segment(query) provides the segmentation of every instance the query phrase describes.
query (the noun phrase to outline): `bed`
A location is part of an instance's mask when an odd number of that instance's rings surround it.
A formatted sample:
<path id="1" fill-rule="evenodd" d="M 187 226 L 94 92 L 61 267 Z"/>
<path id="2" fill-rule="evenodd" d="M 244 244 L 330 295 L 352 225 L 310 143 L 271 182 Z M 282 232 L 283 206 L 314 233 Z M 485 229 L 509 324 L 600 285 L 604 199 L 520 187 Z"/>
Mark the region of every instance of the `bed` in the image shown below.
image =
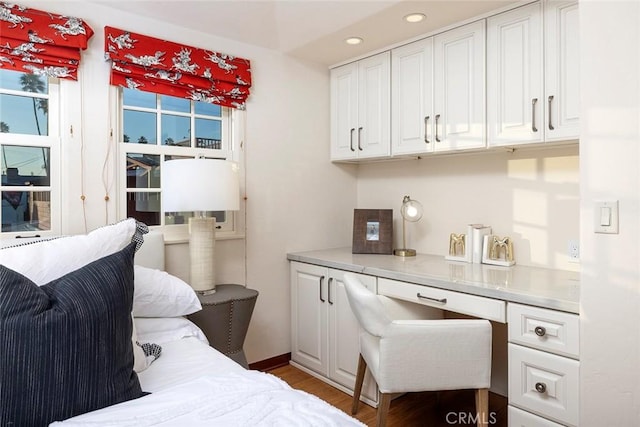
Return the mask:
<path id="1" fill-rule="evenodd" d="M 0 249 L 0 338 L 5 345 L 0 347 L 0 426 L 104 427 L 113 426 L 359 426 L 363 424 L 316 397 L 292 388 L 275 376 L 257 371 L 247 370 L 209 345 L 202 331 L 185 317 L 199 308 L 198 299 L 187 284 L 163 271 L 164 247 L 161 234 L 147 233 L 144 225 L 128 219 L 81 236 L 74 236 Z"/>

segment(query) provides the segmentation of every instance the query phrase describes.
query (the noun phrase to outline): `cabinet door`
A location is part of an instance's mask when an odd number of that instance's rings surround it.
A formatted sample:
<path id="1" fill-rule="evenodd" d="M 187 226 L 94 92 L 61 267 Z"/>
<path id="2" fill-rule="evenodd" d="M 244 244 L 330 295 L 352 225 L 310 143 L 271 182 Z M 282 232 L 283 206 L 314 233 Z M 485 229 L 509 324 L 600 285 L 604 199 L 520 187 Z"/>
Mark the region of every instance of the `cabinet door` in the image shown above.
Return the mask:
<path id="1" fill-rule="evenodd" d="M 485 21 L 481 20 L 442 33 L 434 37 L 434 89 L 435 151 L 459 150 L 485 147 Z"/>
<path id="2" fill-rule="evenodd" d="M 327 303 L 328 291 L 327 287 L 328 279 L 328 268 L 296 262 L 291 262 L 290 269 L 291 284 L 292 336 L 292 360 L 325 376 L 328 368 L 328 314 Z"/>
<path id="3" fill-rule="evenodd" d="M 355 147 L 359 158 L 385 157 L 390 155 L 390 52 L 384 52 L 377 55 L 358 61 L 358 125 L 355 136 L 356 140 Z"/>
<path id="4" fill-rule="evenodd" d="M 487 120 L 488 146 L 514 145 L 526 143 L 542 142 L 544 138 L 543 58 L 542 15 L 542 7 L 540 3 L 534 3 L 488 18 L 487 23 Z"/>
<path id="5" fill-rule="evenodd" d="M 330 270 L 330 294 L 327 299 L 329 306 L 329 377 L 353 391 L 357 370 L 357 364 L 359 356 L 359 324 L 350 307 L 343 281 L 343 271 L 337 270 Z M 375 383 L 368 371 L 363 386 L 362 395 L 376 402 L 377 396 Z M 375 291 L 376 277 L 358 274 L 359 279 L 374 293 Z"/>
<path id="6" fill-rule="evenodd" d="M 331 70 L 330 84 L 331 88 L 331 160 L 352 159 L 357 158 L 358 154 L 356 150 L 356 133 L 358 126 L 358 67 L 357 63 L 351 63 Z"/>
<path id="7" fill-rule="evenodd" d="M 391 127 L 392 131 L 391 150 L 392 155 L 418 154 L 432 152 L 434 147 L 433 130 L 433 38 L 428 38 L 392 50 L 391 56 L 392 72 L 392 118 Z"/>
<path id="8" fill-rule="evenodd" d="M 579 21 L 578 2 L 574 1 L 569 2 L 549 1 L 545 3 L 545 65 L 546 119 L 545 134 L 547 140 L 558 140 L 575 139 L 579 137 L 579 114 L 580 110 L 579 89 Z"/>

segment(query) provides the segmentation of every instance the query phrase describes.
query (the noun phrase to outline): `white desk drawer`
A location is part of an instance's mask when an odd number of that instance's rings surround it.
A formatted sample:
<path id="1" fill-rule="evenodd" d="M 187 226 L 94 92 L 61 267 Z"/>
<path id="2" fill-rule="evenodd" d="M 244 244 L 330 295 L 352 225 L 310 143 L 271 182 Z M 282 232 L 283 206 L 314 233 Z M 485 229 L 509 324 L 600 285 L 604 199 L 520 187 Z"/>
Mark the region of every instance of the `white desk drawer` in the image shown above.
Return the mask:
<path id="1" fill-rule="evenodd" d="M 510 404 L 558 422 L 576 426 L 578 422 L 579 370 L 579 365 L 578 361 L 513 344 L 508 344 L 509 374 L 508 396 Z"/>
<path id="2" fill-rule="evenodd" d="M 504 323 L 506 322 L 506 303 L 503 301 L 435 288 L 382 278 L 378 278 L 378 294 L 386 296 L 401 299 L 450 311 Z"/>
<path id="3" fill-rule="evenodd" d="M 507 309 L 509 342 L 516 343 L 554 353 L 578 359 L 579 355 L 579 315 L 550 310 L 513 303 L 509 303 Z"/>
<path id="4" fill-rule="evenodd" d="M 509 405 L 508 410 L 508 427 L 562 427 L 562 425 L 514 407 Z"/>

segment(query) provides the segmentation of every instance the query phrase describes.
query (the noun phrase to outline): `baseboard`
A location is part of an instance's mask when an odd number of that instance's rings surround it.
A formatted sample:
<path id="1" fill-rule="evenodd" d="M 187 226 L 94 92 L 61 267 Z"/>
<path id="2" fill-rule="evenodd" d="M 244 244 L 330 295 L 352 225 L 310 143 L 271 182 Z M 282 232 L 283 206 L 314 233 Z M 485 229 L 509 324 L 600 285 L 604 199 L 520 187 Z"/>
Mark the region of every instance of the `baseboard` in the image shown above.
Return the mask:
<path id="1" fill-rule="evenodd" d="M 268 371 L 282 366 L 288 365 L 291 358 L 291 353 L 284 354 L 260 361 L 249 364 L 249 369 L 254 370 L 264 371 Z"/>

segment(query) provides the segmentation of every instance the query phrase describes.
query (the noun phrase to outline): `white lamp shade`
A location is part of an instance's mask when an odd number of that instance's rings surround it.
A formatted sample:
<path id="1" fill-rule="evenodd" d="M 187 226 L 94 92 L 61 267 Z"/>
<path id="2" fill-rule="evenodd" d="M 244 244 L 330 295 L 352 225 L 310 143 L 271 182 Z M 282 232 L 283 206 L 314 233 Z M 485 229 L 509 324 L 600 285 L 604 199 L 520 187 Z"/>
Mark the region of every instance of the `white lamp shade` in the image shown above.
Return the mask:
<path id="1" fill-rule="evenodd" d="M 236 163 L 223 160 L 196 158 L 194 159 L 184 159 L 170 160 L 163 162 L 161 171 L 163 212 L 200 211 L 218 211 L 239 210 L 239 169 Z"/>

